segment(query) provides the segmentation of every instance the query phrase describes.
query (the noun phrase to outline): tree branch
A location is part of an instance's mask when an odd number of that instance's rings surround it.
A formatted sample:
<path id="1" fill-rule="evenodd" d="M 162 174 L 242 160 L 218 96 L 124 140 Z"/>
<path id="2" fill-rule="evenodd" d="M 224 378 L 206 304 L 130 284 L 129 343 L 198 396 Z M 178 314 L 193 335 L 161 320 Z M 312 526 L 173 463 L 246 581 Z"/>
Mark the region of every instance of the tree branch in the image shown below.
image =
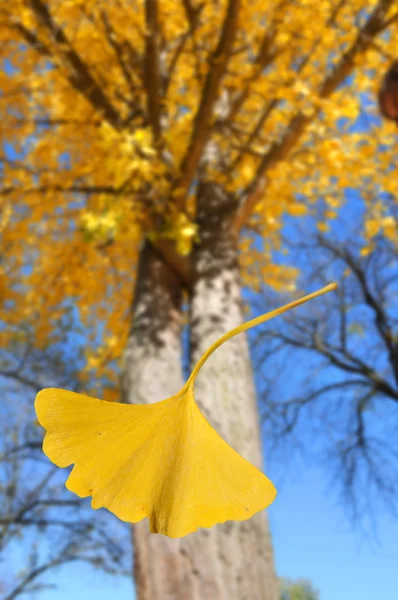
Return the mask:
<path id="1" fill-rule="evenodd" d="M 176 181 L 175 192 L 178 208 L 183 209 L 190 185 L 193 179 L 203 150 L 212 132 L 212 120 L 214 107 L 220 90 L 221 82 L 231 55 L 237 27 L 237 22 L 241 0 L 229 0 L 227 10 L 218 44 L 210 59 L 210 66 L 203 89 L 202 95 L 192 132 L 189 144 L 181 165 L 181 177 Z"/>
<path id="2" fill-rule="evenodd" d="M 301 409 L 323 395 L 338 390 L 362 386 L 368 388 L 370 383 L 362 379 L 353 379 L 335 383 L 327 384 L 300 398 L 295 398 L 284 403 L 280 406 L 280 410 L 282 413 L 282 417 L 285 423 L 283 431 L 280 432 L 283 434 L 290 433 L 294 428 L 296 426 Z M 290 415 L 286 412 L 292 409 L 292 414 Z"/>
<path id="3" fill-rule="evenodd" d="M 154 136 L 155 141 L 159 140 L 161 132 L 160 119 L 161 112 L 160 109 L 160 85 L 159 62 L 159 33 L 158 10 L 158 0 L 145 0 L 145 19 L 146 23 L 145 40 L 145 55 L 144 76 L 147 98 L 147 109 Z"/>
<path id="4" fill-rule="evenodd" d="M 4 377 L 15 381 L 23 385 L 31 388 L 38 393 L 42 388 L 37 382 L 29 378 L 24 376 L 17 371 L 0 371 L 0 377 Z"/>
<path id="5" fill-rule="evenodd" d="M 397 348 L 394 342 L 392 333 L 387 316 L 381 304 L 376 298 L 372 292 L 364 272 L 359 263 L 347 248 L 343 248 L 337 247 L 327 241 L 324 237 L 320 236 L 319 240 L 322 246 L 331 252 L 335 256 L 341 259 L 350 267 L 358 282 L 365 302 L 372 311 L 374 315 L 374 322 L 377 330 L 387 349 L 390 363 L 396 381 L 398 384 L 398 361 Z"/>
<path id="6" fill-rule="evenodd" d="M 77 556 L 63 557 L 62 558 L 60 553 L 58 558 L 47 562 L 36 568 L 30 571 L 24 578 L 10 593 L 5 596 L 4 600 L 14 600 L 25 592 L 27 586 L 45 572 L 63 564 L 64 564 L 78 560 L 82 560 L 82 558 Z"/>

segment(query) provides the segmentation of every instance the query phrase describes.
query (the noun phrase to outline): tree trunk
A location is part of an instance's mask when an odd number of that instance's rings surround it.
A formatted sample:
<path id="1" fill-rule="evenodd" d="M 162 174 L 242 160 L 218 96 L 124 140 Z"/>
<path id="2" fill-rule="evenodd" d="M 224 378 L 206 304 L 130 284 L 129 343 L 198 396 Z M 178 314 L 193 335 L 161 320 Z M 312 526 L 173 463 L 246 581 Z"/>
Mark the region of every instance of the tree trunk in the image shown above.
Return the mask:
<path id="1" fill-rule="evenodd" d="M 134 551 L 134 570 L 138 600 L 278 600 L 271 545 L 265 513 L 261 513 L 242 523 L 231 522 L 195 532 L 181 539 L 170 539 L 161 535 L 150 534 L 147 519 L 133 526 Z M 156 402 L 176 393 L 183 385 L 181 370 L 181 284 L 171 269 L 163 262 L 149 245 L 145 245 L 140 259 L 133 310 L 133 322 L 125 354 L 123 386 L 126 401 L 132 403 Z M 195 250 L 193 257 L 195 280 L 192 297 L 192 357 L 194 362 L 214 339 L 243 320 L 241 308 L 236 243 L 225 220 L 232 208 L 223 197 L 217 198 L 214 205 L 206 205 L 206 213 L 198 211 L 202 242 Z M 202 411 L 223 437 L 246 458 L 261 468 L 261 454 L 256 405 L 246 339 L 242 335 L 230 341 L 213 355 L 203 368 L 195 385 L 195 394 Z M 204 197 L 209 191 L 203 188 Z"/>
<path id="2" fill-rule="evenodd" d="M 201 186 L 198 197 L 198 221 L 200 241 L 193 253 L 193 266 L 194 284 L 191 299 L 191 356 L 193 365 L 208 346 L 223 334 L 245 320 L 242 311 L 241 290 L 238 266 L 237 237 L 233 233 L 231 225 L 235 204 L 217 185 L 208 183 Z M 187 537 L 184 544 L 192 560 L 192 571 L 196 568 L 200 591 L 198 598 L 216 598 L 220 600 L 276 600 L 280 597 L 274 567 L 272 546 L 266 514 L 262 511 L 249 520 L 241 522 L 230 521 L 209 530 L 202 530 Z M 228 342 L 215 352 L 204 366 L 195 385 L 195 397 L 202 412 L 223 438 L 246 459 L 262 470 L 262 451 L 255 391 L 246 336 L 242 333 Z"/>

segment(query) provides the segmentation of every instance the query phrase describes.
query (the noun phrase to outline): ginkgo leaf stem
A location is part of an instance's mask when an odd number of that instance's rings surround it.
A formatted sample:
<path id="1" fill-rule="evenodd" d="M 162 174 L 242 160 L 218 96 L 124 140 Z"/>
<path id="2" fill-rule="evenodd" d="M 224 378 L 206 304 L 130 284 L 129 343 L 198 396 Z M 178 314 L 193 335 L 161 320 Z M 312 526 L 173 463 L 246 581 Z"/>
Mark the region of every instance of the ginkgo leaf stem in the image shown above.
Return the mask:
<path id="1" fill-rule="evenodd" d="M 234 328 L 222 336 L 211 345 L 204 353 L 198 361 L 191 373 L 183 389 L 184 390 L 192 386 L 201 368 L 214 351 L 231 338 L 247 330 L 263 323 L 292 309 L 324 294 L 337 289 L 337 283 L 331 283 L 315 292 L 293 301 L 283 306 L 268 312 L 244 323 Z"/>

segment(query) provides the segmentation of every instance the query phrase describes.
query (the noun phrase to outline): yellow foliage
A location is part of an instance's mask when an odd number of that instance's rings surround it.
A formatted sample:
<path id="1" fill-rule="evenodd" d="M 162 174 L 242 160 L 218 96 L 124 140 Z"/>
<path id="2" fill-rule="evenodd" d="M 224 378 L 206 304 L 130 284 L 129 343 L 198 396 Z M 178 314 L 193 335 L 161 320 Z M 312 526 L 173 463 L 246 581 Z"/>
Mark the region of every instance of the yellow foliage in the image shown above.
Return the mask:
<path id="1" fill-rule="evenodd" d="M 330 230 L 330 226 L 327 223 L 321 222 L 317 224 L 317 227 L 320 232 L 325 233 L 329 231 Z"/>
<path id="2" fill-rule="evenodd" d="M 381 222 L 381 226 L 383 230 L 384 235 L 391 241 L 396 243 L 398 240 L 398 227 L 397 222 L 395 218 L 391 216 L 388 216 L 383 218 Z"/>
<path id="3" fill-rule="evenodd" d="M 151 58 L 145 2 L 93 0 L 37 0 L 33 2 L 10 0 L 2 3 L 0 22 L 2 31 L 0 85 L 0 136 L 2 151 L 2 192 L 0 200 L 0 236 L 4 252 L 0 282 L 2 298 L 14 302 L 11 314 L 2 302 L 0 316 L 11 328 L 23 321 L 39 344 L 49 343 L 66 306 L 75 306 L 86 332 L 98 329 L 98 322 L 104 323 L 104 332 L 89 343 L 90 367 L 101 377 L 107 361 L 117 359 L 123 346 L 140 244 L 143 236 L 172 238 L 179 253 L 188 256 L 197 237 L 195 198 L 198 181 L 211 178 L 236 195 L 241 209 L 247 197 L 257 198 L 239 226 L 260 222 L 265 252 L 249 248 L 247 257 L 240 256 L 243 282 L 258 288 L 264 274 L 277 290 L 294 284 L 294 276 L 278 266 L 271 274 L 272 249 L 281 249 L 284 215 L 303 218 L 322 197 L 330 208 L 324 218 L 337 218 L 345 200 L 345 187 L 367 188 L 365 235 L 383 235 L 397 244 L 394 226 L 382 210 L 375 214 L 371 198 L 386 192 L 396 195 L 397 138 L 395 125 L 389 122 L 354 133 L 349 127 L 357 118 L 362 98 L 376 99 L 378 74 L 386 69 L 386 56 L 396 53 L 398 21 L 368 31 L 380 30 L 376 42 L 357 34 L 380 4 L 379 19 L 386 24 L 396 9 L 396 0 L 358 0 L 342 3 L 319 0 L 272 2 L 268 0 L 241 1 L 233 26 L 230 49 L 215 57 L 230 2 L 203 2 L 193 22 L 180 0 L 158 0 L 161 51 Z M 367 101 L 361 109 L 371 117 L 377 112 L 376 103 Z M 197 160 L 188 178 L 180 183 L 193 156 Z M 216 67 L 226 62 L 217 85 L 213 80 Z M 259 194 L 251 194 L 262 175 L 266 181 Z M 209 107 L 209 119 L 198 128 L 198 119 Z M 104 340 L 114 335 L 120 342 L 111 349 Z M 98 360 L 97 346 L 106 346 L 105 356 Z M 348 122 L 341 128 L 343 115 Z"/>
<path id="4" fill-rule="evenodd" d="M 197 230 L 198 230 L 196 223 L 190 221 L 186 215 L 181 212 L 172 218 L 168 218 L 164 227 L 158 234 L 152 233 L 150 237 L 153 241 L 159 238 L 165 238 L 175 240 L 176 244 L 176 249 L 181 255 L 185 256 L 189 255 L 193 244 L 195 240 L 198 240 Z"/>
<path id="5" fill-rule="evenodd" d="M 308 213 L 308 208 L 306 205 L 297 203 L 289 203 L 287 206 L 287 213 L 293 216 L 302 216 Z"/>
<path id="6" fill-rule="evenodd" d="M 371 218 L 366 220 L 365 227 L 365 232 L 367 237 L 371 238 L 375 236 L 376 236 L 380 229 L 381 224 L 379 220 L 374 218 Z"/>
<path id="7" fill-rule="evenodd" d="M 370 243 L 369 245 L 363 247 L 360 252 L 361 256 L 365 257 L 372 253 L 373 249 L 373 247 Z"/>

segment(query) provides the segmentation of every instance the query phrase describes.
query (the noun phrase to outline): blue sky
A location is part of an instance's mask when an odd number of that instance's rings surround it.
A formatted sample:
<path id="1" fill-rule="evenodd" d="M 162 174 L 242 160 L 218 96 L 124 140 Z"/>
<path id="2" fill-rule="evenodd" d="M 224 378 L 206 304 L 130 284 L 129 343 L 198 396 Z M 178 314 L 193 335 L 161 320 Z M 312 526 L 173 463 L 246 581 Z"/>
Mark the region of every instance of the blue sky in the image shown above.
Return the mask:
<path id="1" fill-rule="evenodd" d="M 279 490 L 278 498 L 269 511 L 274 543 L 277 569 L 280 575 L 296 578 L 308 577 L 319 591 L 321 600 L 372 600 L 379 597 L 381 582 L 386 597 L 392 597 L 396 588 L 396 566 L 398 562 L 398 551 L 396 542 L 398 534 L 398 523 L 383 515 L 378 515 L 378 537 L 366 535 L 360 530 L 353 530 L 343 509 L 337 505 L 333 489 L 329 495 L 326 487 L 325 474 L 320 469 L 303 465 L 297 470 L 291 468 L 283 475 L 276 465 L 270 472 Z"/>

